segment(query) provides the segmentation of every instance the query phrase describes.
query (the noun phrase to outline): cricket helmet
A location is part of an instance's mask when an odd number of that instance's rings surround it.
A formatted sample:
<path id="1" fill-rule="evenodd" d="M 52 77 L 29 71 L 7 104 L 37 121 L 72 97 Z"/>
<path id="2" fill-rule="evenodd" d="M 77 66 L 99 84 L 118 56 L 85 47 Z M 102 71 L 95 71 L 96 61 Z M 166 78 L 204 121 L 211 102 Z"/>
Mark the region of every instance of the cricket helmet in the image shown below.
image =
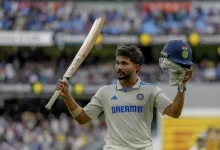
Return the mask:
<path id="1" fill-rule="evenodd" d="M 181 40 L 171 40 L 165 45 L 161 53 L 161 57 L 165 57 L 169 60 L 182 66 L 186 68 L 190 68 L 192 64 L 193 66 L 192 59 L 192 51 L 189 45 Z"/>

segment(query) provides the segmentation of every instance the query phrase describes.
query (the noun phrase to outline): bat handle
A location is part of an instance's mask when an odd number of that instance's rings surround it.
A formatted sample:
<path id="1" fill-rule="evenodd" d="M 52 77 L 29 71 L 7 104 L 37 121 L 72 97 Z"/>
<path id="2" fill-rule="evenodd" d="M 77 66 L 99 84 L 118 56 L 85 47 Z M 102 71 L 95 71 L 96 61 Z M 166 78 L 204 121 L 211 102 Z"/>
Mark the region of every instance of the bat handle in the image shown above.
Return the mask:
<path id="1" fill-rule="evenodd" d="M 45 107 L 49 110 L 50 110 L 52 106 L 58 97 L 61 92 L 61 90 L 56 90 L 51 98 Z"/>
<path id="2" fill-rule="evenodd" d="M 50 110 L 52 106 L 60 94 L 61 92 L 61 90 L 56 90 L 51 98 L 45 107 L 46 107 L 46 109 Z M 63 77 L 63 81 L 68 81 L 68 79 L 64 78 Z"/>

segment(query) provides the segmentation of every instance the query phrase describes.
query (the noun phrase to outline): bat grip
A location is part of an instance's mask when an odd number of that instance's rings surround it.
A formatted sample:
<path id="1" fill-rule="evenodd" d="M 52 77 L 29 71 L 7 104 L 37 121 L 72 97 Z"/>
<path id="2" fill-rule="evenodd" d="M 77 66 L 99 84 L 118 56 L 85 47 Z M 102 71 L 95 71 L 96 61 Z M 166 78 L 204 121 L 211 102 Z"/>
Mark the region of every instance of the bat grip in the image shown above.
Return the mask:
<path id="1" fill-rule="evenodd" d="M 49 110 L 50 110 L 52 106 L 60 94 L 61 92 L 61 90 L 56 90 L 51 98 L 45 107 Z M 63 81 L 68 81 L 68 79 L 64 78 L 63 77 Z"/>
<path id="2" fill-rule="evenodd" d="M 47 109 L 50 110 L 52 106 L 58 97 L 61 92 L 61 90 L 56 90 L 53 95 L 49 101 L 46 106 Z"/>

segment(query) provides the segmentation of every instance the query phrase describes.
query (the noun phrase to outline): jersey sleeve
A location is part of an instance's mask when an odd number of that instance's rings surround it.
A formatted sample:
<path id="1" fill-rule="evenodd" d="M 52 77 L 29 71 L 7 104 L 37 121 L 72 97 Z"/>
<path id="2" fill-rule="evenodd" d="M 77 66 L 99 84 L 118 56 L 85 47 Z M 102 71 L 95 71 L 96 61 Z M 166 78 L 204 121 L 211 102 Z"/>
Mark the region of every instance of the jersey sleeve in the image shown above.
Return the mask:
<path id="1" fill-rule="evenodd" d="M 101 95 L 100 88 L 97 93 L 93 96 L 91 100 L 83 109 L 88 116 L 92 119 L 98 118 L 97 117 L 103 110 L 103 106 L 100 100 L 101 100 Z"/>
<path id="2" fill-rule="evenodd" d="M 172 102 L 161 89 L 157 86 L 156 86 L 154 91 L 153 93 L 155 102 L 154 100 L 154 104 L 155 106 L 159 111 L 162 115 L 163 114 L 166 107 L 167 107 L 172 104 Z"/>

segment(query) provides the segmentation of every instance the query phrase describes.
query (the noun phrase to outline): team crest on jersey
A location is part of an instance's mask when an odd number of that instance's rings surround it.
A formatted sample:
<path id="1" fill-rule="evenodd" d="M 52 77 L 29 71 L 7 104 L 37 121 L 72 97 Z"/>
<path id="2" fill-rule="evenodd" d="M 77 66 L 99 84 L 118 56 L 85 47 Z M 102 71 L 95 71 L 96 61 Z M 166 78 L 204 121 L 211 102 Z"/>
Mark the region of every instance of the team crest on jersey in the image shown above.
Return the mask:
<path id="1" fill-rule="evenodd" d="M 138 93 L 140 94 L 136 94 L 138 95 L 136 96 L 138 100 L 143 100 L 144 99 L 144 95 L 142 93 Z"/>

